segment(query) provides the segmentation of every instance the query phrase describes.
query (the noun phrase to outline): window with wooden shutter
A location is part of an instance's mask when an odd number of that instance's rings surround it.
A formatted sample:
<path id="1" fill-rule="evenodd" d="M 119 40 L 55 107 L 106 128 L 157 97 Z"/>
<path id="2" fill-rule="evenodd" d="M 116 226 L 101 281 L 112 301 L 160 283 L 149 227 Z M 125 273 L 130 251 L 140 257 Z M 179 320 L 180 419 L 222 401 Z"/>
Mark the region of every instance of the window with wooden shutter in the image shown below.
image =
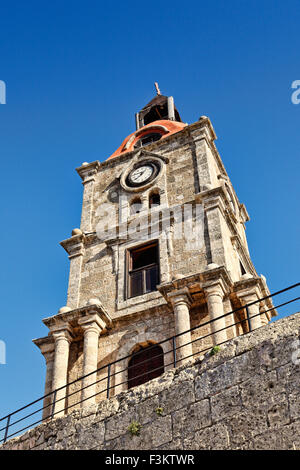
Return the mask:
<path id="1" fill-rule="evenodd" d="M 131 388 L 135 386 L 140 385 L 149 381 L 150 380 L 159 376 L 164 373 L 164 359 L 163 352 L 162 348 L 158 345 L 152 345 L 141 349 L 133 354 L 129 362 L 128 371 L 128 388 Z"/>
<path id="2" fill-rule="evenodd" d="M 159 263 L 158 242 L 157 241 L 142 246 L 135 249 L 129 250 L 127 258 L 127 297 L 129 298 L 145 294 L 156 290 L 156 287 L 159 282 Z"/>

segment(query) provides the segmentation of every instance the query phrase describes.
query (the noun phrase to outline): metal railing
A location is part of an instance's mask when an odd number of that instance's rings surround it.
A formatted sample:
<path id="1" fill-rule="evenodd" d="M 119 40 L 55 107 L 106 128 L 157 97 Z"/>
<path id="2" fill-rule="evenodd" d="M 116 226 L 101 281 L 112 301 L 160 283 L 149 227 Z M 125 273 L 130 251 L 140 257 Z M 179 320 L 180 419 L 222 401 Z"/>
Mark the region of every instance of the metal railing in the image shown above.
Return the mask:
<path id="1" fill-rule="evenodd" d="M 134 354 L 130 354 L 107 364 L 88 374 L 68 383 L 64 386 L 57 389 L 10 413 L 0 419 L 0 437 L 3 436 L 0 440 L 0 444 L 5 442 L 9 439 L 42 422 L 54 418 L 57 414 L 61 415 L 71 408 L 74 408 L 87 400 L 94 398 L 99 395 L 104 394 L 105 398 L 109 398 L 112 390 L 116 393 L 116 389 L 124 385 L 128 385 L 128 379 L 112 384 L 112 382 L 120 373 L 126 375 L 131 366 L 130 364 L 126 367 L 116 371 L 111 371 L 119 364 L 132 358 Z M 169 367 L 176 367 L 181 362 L 188 360 L 195 356 L 200 356 L 212 349 L 214 345 L 213 341 L 207 346 L 202 349 L 198 349 L 187 356 L 182 357 L 180 349 L 197 342 L 212 338 L 217 334 L 239 325 L 241 326 L 241 330 L 238 335 L 240 336 L 252 331 L 252 322 L 254 318 L 259 316 L 272 310 L 277 309 L 300 300 L 300 296 L 295 297 L 261 312 L 255 315 L 251 315 L 248 308 L 255 304 L 300 287 L 300 282 L 279 291 L 233 310 L 215 319 L 207 321 L 190 329 L 170 337 L 147 348 L 148 350 L 164 344 L 171 347 L 166 351 L 162 351 L 163 357 L 169 355 L 169 362 L 163 364 L 164 370 L 168 370 Z M 214 322 L 232 315 L 237 319 L 239 313 L 241 314 L 238 321 L 231 322 L 226 326 L 195 338 L 188 342 L 179 346 L 176 341 L 178 337 L 186 335 L 209 326 Z M 69 398 L 79 394 L 84 390 L 95 385 L 105 384 L 103 389 L 97 391 L 91 395 L 69 404 Z M 100 377 L 94 382 L 68 393 L 71 387 L 82 382 L 86 378 L 95 374 L 99 374 L 105 372 L 104 377 Z M 57 411 L 57 404 L 63 401 L 68 404 Z M 139 363 L 139 365 L 144 364 L 159 356 L 151 356 L 151 357 Z M 135 376 L 134 379 L 138 379 L 149 373 L 149 369 L 145 373 Z M 67 391 L 62 398 L 56 398 L 62 390 Z M 219 346 L 233 339 L 229 338 L 224 341 L 218 343 Z M 151 373 L 161 370 L 161 366 L 156 369 L 150 369 Z M 135 357 L 142 353 L 143 349 L 134 353 Z M 32 422 L 30 419 L 34 416 L 39 419 Z M 16 429 L 16 425 L 22 423 L 21 427 Z M 49 403 L 45 404 L 48 399 Z M 21 415 L 25 413 L 25 417 Z"/>

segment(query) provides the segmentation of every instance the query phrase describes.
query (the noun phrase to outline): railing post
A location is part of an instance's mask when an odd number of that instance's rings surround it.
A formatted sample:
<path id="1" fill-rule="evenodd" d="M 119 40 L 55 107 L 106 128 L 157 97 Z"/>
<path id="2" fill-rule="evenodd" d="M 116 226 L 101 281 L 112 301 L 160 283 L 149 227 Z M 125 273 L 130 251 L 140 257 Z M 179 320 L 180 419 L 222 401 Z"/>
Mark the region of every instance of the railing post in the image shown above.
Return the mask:
<path id="1" fill-rule="evenodd" d="M 253 331 L 252 330 L 251 321 L 248 307 L 246 304 L 245 309 L 246 307 L 246 312 L 248 324 L 249 332 Z"/>
<path id="2" fill-rule="evenodd" d="M 108 400 L 109 396 L 110 388 L 110 384 L 111 368 L 111 364 L 108 364 L 107 379 L 107 393 L 106 395 Z"/>
<path id="3" fill-rule="evenodd" d="M 175 336 L 173 336 L 172 339 L 173 351 L 173 355 L 174 367 L 176 367 L 176 362 L 177 364 L 176 357 L 176 343 Z"/>
<path id="4" fill-rule="evenodd" d="M 52 410 L 51 415 L 51 419 L 53 419 L 54 414 L 55 410 L 56 396 L 57 390 L 54 390 L 53 397 Z"/>
<path id="5" fill-rule="evenodd" d="M 10 422 L 11 415 L 8 415 L 7 420 L 7 422 L 5 430 L 4 439 L 4 443 L 5 443 L 7 439 L 8 433 Z"/>

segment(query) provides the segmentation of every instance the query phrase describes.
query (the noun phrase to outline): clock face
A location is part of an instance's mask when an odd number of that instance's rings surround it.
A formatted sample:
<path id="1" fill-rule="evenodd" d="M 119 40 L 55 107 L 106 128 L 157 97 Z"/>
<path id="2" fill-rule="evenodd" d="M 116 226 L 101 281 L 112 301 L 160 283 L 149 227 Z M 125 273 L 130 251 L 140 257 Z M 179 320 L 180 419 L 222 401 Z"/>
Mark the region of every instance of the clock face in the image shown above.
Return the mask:
<path id="1" fill-rule="evenodd" d="M 129 174 L 127 180 L 129 185 L 134 186 L 138 186 L 142 185 L 146 183 L 154 177 L 157 172 L 157 170 L 156 166 L 150 163 L 146 163 L 144 164 L 139 166 L 132 170 Z"/>
<path id="2" fill-rule="evenodd" d="M 149 165 L 144 165 L 132 171 L 130 175 L 130 180 L 135 183 L 141 183 L 147 181 L 152 176 L 153 172 L 153 167 Z"/>
<path id="3" fill-rule="evenodd" d="M 137 188 L 145 186 L 150 184 L 158 175 L 161 169 L 160 163 L 155 161 L 149 160 L 145 160 L 147 161 L 142 161 L 136 164 L 136 166 L 128 173 L 126 178 L 124 182 L 127 187 Z"/>

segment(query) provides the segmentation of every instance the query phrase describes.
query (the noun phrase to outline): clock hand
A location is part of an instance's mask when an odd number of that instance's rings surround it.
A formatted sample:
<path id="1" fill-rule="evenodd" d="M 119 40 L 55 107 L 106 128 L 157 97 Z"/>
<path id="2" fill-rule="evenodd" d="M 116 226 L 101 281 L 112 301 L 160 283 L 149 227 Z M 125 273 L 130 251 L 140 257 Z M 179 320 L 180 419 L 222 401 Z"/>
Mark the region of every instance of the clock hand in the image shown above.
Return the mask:
<path id="1" fill-rule="evenodd" d="M 140 171 L 136 173 L 136 175 L 135 176 L 139 178 L 140 177 L 145 173 L 146 169 L 140 169 Z"/>

